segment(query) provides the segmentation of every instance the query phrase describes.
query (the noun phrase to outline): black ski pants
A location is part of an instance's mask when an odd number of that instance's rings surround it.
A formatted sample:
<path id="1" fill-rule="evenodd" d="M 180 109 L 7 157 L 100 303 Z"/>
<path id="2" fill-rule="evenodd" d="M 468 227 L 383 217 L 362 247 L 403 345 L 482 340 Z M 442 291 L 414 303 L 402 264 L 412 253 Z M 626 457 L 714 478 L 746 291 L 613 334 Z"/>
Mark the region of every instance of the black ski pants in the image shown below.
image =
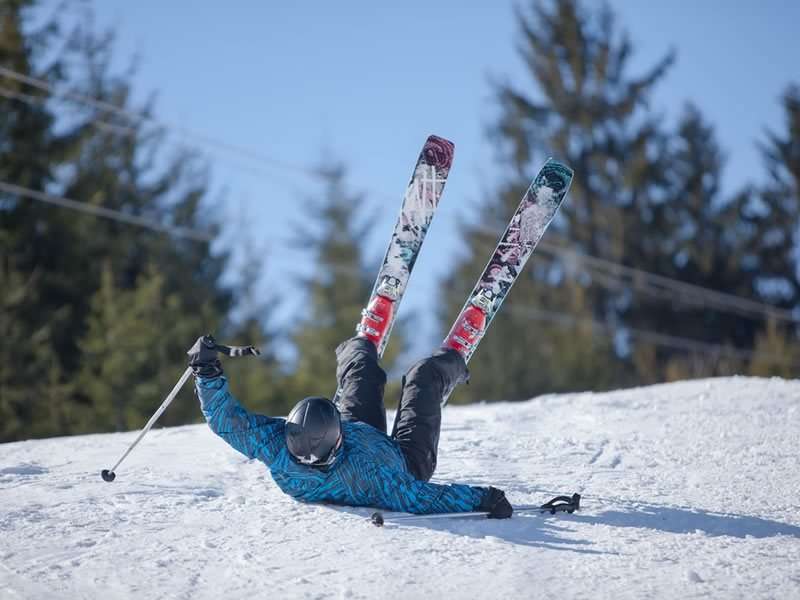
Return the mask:
<path id="1" fill-rule="evenodd" d="M 441 424 L 441 405 L 443 397 L 451 392 L 456 385 L 467 380 L 468 374 L 465 362 L 459 353 L 453 350 L 440 350 L 429 357 L 415 363 L 403 377 L 401 397 L 391 436 L 399 445 L 404 455 L 408 469 L 417 479 L 428 481 L 435 471 Z M 337 376 L 340 392 L 337 402 L 343 421 L 360 421 L 373 426 L 383 433 L 387 432 L 386 413 L 384 402 L 385 373 L 379 364 L 376 347 L 367 339 L 355 337 L 344 342 L 336 349 L 337 363 Z"/>

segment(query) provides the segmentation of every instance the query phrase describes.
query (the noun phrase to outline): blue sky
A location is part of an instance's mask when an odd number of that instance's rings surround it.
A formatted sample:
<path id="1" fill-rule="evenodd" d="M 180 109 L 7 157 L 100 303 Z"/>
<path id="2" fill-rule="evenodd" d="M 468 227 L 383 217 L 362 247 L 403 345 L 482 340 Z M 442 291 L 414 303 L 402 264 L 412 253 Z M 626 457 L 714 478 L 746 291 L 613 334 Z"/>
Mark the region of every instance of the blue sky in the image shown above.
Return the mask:
<path id="1" fill-rule="evenodd" d="M 381 215 L 367 248 L 376 262 L 382 255 L 417 153 L 427 134 L 437 133 L 456 142 L 456 158 L 442 203 L 415 271 L 402 311 L 424 313 L 425 304 L 435 301 L 437 280 L 461 245 L 455 226 L 460 217 L 469 218 L 488 183 L 500 175 L 484 131 L 494 111 L 488 76 L 502 77 L 531 88 L 514 48 L 517 37 L 512 2 L 269 2 L 243 1 L 224 5 L 212 1 L 179 2 L 103 0 L 93 3 L 99 25 L 117 29 L 120 65 L 135 54 L 141 59 L 137 80 L 142 94 L 157 91 L 157 113 L 162 119 L 293 164 L 312 166 L 327 154 L 343 159 L 350 167 L 352 189 L 367 192 L 366 208 Z M 789 81 L 800 82 L 800 38 L 795 31 L 800 19 L 800 3 L 775 0 L 725 2 L 721 0 L 656 2 L 616 0 L 609 2 L 636 44 L 635 69 L 646 68 L 671 47 L 678 51 L 678 62 L 655 95 L 655 106 L 673 119 L 687 99 L 693 101 L 717 127 L 718 138 L 728 153 L 725 187 L 730 190 L 761 175 L 755 144 L 765 127 L 780 128 L 779 95 Z M 226 190 L 220 216 L 228 223 L 230 239 L 246 236 L 267 249 L 266 286 L 290 296 L 295 290 L 289 279 L 294 271 L 308 272 L 287 245 L 293 223 L 302 218 L 302 196 L 319 188 L 306 176 L 215 151 L 210 154 L 216 188 Z M 415 351 L 422 352 L 438 341 L 433 319 L 423 316 Z M 292 318 L 297 303 L 285 302 L 280 319 Z"/>

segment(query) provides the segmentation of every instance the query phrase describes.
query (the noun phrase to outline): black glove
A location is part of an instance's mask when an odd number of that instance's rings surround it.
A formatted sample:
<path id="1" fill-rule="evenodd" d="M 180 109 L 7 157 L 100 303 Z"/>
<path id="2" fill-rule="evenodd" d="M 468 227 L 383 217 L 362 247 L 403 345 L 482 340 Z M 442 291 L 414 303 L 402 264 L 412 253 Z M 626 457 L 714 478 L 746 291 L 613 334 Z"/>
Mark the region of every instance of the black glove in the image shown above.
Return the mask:
<path id="1" fill-rule="evenodd" d="M 198 338 L 194 345 L 188 350 L 189 360 L 189 365 L 192 369 L 195 376 L 206 378 L 213 378 L 218 377 L 224 373 L 217 355 L 217 345 L 215 339 L 210 335 L 206 335 Z"/>
<path id="2" fill-rule="evenodd" d="M 490 486 L 486 491 L 485 495 L 478 508 L 479 510 L 489 512 L 488 517 L 499 519 L 510 518 L 513 512 L 513 508 L 506 498 L 505 493 L 501 490 Z"/>

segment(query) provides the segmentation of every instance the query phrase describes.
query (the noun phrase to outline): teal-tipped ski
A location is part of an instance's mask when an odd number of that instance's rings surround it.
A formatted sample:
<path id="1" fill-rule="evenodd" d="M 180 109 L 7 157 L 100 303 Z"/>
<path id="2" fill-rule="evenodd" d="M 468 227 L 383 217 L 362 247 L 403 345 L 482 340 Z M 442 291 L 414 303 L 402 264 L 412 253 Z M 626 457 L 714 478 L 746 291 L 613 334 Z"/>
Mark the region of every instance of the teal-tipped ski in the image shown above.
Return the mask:
<path id="1" fill-rule="evenodd" d="M 573 171 L 568 166 L 549 158 L 531 184 L 510 221 L 494 252 L 445 340 L 444 345 L 457 348 L 468 362 L 513 285 L 565 198 L 573 178 Z M 474 326 L 481 323 L 482 328 Z"/>

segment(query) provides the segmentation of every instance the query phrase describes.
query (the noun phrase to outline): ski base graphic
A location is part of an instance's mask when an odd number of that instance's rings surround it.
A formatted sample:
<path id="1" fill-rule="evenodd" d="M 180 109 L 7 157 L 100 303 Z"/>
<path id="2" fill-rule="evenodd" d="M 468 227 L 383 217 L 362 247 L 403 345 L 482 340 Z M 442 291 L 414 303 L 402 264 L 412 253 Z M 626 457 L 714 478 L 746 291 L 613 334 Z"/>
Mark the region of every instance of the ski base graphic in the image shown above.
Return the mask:
<path id="1" fill-rule="evenodd" d="M 432 134 L 424 144 L 405 192 L 400 212 L 362 320 L 356 330 L 377 342 L 378 356 L 383 356 L 400 303 L 404 294 L 412 271 L 440 200 L 451 167 L 454 154 L 454 143 Z M 374 305 L 382 303 L 381 298 L 392 303 L 392 310 L 379 313 L 370 310 Z"/>
<path id="2" fill-rule="evenodd" d="M 513 215 L 493 254 L 444 341 L 443 346 L 457 349 L 464 356 L 466 363 L 470 360 L 482 338 L 509 292 L 565 198 L 573 178 L 573 171 L 568 166 L 549 158 L 531 184 Z M 442 404 L 447 402 L 446 396 Z"/>

